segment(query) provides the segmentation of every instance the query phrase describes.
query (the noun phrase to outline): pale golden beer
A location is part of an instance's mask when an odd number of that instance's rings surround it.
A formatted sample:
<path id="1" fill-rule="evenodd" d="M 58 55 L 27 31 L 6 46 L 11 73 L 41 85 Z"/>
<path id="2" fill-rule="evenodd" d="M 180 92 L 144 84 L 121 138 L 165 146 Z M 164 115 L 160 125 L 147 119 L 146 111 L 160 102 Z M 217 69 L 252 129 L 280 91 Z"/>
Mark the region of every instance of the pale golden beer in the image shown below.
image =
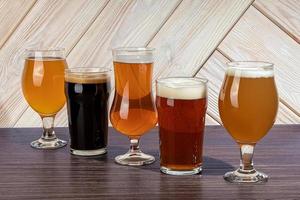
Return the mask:
<path id="1" fill-rule="evenodd" d="M 273 75 L 269 73 L 252 75 L 250 74 L 242 74 L 238 76 L 229 70 L 226 75 L 224 83 L 220 93 L 219 104 L 219 109 L 221 118 L 224 125 L 234 139 L 239 143 L 255 143 L 265 136 L 274 123 L 278 106 L 278 101 L 277 92 Z"/>
<path id="2" fill-rule="evenodd" d="M 224 126 L 229 133 L 235 140 L 239 144 L 241 152 L 241 166 L 237 171 L 225 173 L 224 179 L 230 182 L 264 182 L 268 179 L 267 175 L 256 171 L 253 167 L 252 158 L 255 144 L 268 133 L 275 121 L 278 108 L 278 96 L 274 77 L 273 64 L 264 62 L 231 62 L 226 72 L 222 87 L 219 96 L 219 113 Z"/>
<path id="3" fill-rule="evenodd" d="M 67 142 L 57 138 L 54 131 L 54 118 L 58 111 L 61 110 L 65 103 L 64 84 L 64 71 L 67 66 L 64 55 L 64 49 L 45 49 L 41 50 L 29 49 L 26 52 L 22 78 L 22 88 L 23 94 L 30 107 L 40 115 L 43 123 L 43 135 L 39 139 L 32 142 L 31 145 L 33 148 L 44 149 L 55 149 L 66 145 Z"/>
<path id="4" fill-rule="evenodd" d="M 118 48 L 113 50 L 113 58 L 115 81 L 115 91 L 113 103 L 110 112 L 110 119 L 114 128 L 121 133 L 129 137 L 130 141 L 130 150 L 126 154 L 115 157 L 116 162 L 123 165 L 143 165 L 152 163 L 155 159 L 153 156 L 145 154 L 139 149 L 139 138 L 149 130 L 154 127 L 157 122 L 157 113 L 152 94 L 152 84 L 153 62 L 153 50 L 155 49 L 142 47 L 140 48 L 131 47 L 127 48 Z"/>
<path id="5" fill-rule="evenodd" d="M 24 96 L 31 107 L 42 116 L 50 116 L 54 115 L 63 107 L 65 103 L 64 86 L 64 71 L 67 65 L 65 59 L 61 58 L 53 58 L 48 58 L 37 59 L 33 58 L 26 58 L 23 72 L 22 81 L 22 88 Z"/>

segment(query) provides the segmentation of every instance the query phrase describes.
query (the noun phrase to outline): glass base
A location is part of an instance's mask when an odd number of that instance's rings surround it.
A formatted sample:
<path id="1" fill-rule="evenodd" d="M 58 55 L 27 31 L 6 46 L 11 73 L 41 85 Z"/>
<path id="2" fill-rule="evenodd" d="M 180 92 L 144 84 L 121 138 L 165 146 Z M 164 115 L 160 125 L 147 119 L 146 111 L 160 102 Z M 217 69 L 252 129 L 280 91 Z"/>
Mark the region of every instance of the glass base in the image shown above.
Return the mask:
<path id="1" fill-rule="evenodd" d="M 152 156 L 141 152 L 137 153 L 127 152 L 126 154 L 120 155 L 116 157 L 115 158 L 115 162 L 121 165 L 138 166 L 140 166 L 150 164 L 154 162 L 155 160 L 156 159 Z"/>
<path id="2" fill-rule="evenodd" d="M 98 149 L 94 150 L 76 150 L 71 148 L 70 151 L 71 154 L 81 156 L 95 156 L 102 155 L 107 153 L 107 149 L 105 148 Z"/>
<path id="3" fill-rule="evenodd" d="M 202 172 L 202 168 L 201 166 L 190 170 L 173 170 L 169 168 L 165 167 L 161 166 L 163 167 L 160 167 L 160 171 L 166 174 L 171 175 L 193 175 L 198 174 Z"/>
<path id="4" fill-rule="evenodd" d="M 31 146 L 32 148 L 41 149 L 57 149 L 65 146 L 67 143 L 66 141 L 58 139 L 59 138 L 49 139 L 45 139 L 41 138 L 37 140 L 36 140 L 32 142 L 31 141 Z"/>
<path id="5" fill-rule="evenodd" d="M 259 172 L 255 170 L 252 170 L 248 172 L 241 171 L 240 169 L 230 172 L 228 172 L 224 175 L 224 179 L 229 182 L 234 183 L 263 183 L 268 181 L 268 177 L 266 174 Z"/>

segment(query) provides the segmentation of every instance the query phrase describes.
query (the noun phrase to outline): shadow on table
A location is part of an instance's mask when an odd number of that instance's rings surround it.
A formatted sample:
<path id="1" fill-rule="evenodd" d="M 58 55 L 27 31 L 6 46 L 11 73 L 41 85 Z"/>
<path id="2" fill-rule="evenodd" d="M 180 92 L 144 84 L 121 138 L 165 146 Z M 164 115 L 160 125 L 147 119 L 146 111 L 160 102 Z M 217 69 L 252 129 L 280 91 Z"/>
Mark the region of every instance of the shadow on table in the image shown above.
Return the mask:
<path id="1" fill-rule="evenodd" d="M 226 172 L 231 171 L 235 169 L 233 166 L 228 163 L 221 160 L 210 157 L 204 156 L 204 163 L 202 175 L 208 175 L 217 176 L 224 175 Z M 152 152 L 156 159 L 155 163 L 148 165 L 139 167 L 135 167 L 145 170 L 149 170 L 155 172 L 160 173 L 160 165 L 159 156 L 156 154 Z"/>
<path id="2" fill-rule="evenodd" d="M 224 175 L 226 172 L 234 170 L 235 168 L 230 164 L 221 160 L 210 157 L 204 156 L 204 162 L 203 169 L 203 173 L 207 175 L 215 175 L 217 176 Z"/>

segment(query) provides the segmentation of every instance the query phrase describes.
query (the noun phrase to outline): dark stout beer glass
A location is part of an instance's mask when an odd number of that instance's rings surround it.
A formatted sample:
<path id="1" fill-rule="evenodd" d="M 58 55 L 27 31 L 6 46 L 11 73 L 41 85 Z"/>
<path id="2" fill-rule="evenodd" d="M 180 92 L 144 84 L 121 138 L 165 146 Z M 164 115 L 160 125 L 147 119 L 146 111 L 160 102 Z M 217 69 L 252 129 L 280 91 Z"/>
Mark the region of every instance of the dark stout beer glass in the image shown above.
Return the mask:
<path id="1" fill-rule="evenodd" d="M 108 101 L 110 90 L 110 69 L 92 68 L 72 68 L 65 71 L 65 92 L 67 99 L 67 103 L 70 138 L 70 150 L 72 154 L 84 156 L 89 156 L 100 155 L 106 153 L 108 128 Z"/>
<path id="2" fill-rule="evenodd" d="M 205 117 L 207 106 L 207 84 L 206 86 L 207 80 L 198 78 L 163 78 L 156 81 L 156 102 L 158 113 L 159 132 L 160 144 L 160 168 L 163 173 L 174 175 L 188 175 L 200 173 L 202 170 L 202 154 L 203 138 L 205 123 Z"/>

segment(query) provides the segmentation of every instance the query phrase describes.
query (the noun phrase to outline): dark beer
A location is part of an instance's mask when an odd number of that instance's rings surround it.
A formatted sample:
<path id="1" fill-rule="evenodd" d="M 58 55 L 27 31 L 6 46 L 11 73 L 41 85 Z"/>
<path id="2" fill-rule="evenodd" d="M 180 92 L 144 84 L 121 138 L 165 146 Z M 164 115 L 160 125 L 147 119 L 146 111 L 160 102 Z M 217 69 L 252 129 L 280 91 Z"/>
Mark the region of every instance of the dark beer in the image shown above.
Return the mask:
<path id="1" fill-rule="evenodd" d="M 109 75 L 103 72 L 97 72 L 98 69 L 90 70 L 87 73 L 88 68 L 86 69 L 81 69 L 78 71 L 66 73 L 65 78 L 65 91 L 67 99 L 68 114 L 69 124 L 71 153 L 79 155 L 96 155 L 105 153 L 107 144 L 108 122 L 108 101 L 110 89 L 110 80 Z M 69 69 L 73 71 L 77 69 Z"/>
<path id="2" fill-rule="evenodd" d="M 164 173 L 173 174 L 193 174 L 201 171 L 202 161 L 202 155 L 203 137 L 205 122 L 205 117 L 207 105 L 206 94 L 206 84 L 195 78 L 168 78 L 166 79 L 162 79 L 157 82 L 157 97 L 156 101 L 158 112 L 159 133 L 160 143 L 160 157 L 161 169 Z"/>

